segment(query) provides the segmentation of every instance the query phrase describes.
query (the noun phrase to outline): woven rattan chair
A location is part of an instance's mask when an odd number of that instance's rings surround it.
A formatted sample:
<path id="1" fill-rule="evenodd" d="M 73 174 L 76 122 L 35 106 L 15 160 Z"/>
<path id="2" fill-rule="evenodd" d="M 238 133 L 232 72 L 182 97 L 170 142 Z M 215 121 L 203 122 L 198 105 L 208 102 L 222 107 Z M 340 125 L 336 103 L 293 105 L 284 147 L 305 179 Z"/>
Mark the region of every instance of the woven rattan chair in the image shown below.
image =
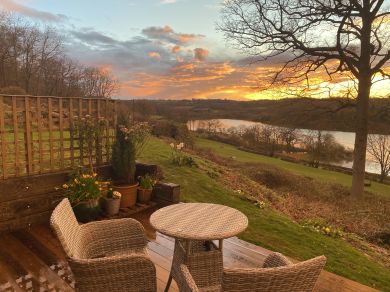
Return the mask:
<path id="1" fill-rule="evenodd" d="M 172 276 L 176 281 L 180 288 L 181 284 L 187 280 L 182 278 L 181 266 L 185 265 L 187 271 L 191 271 L 191 274 L 194 280 L 202 286 L 208 287 L 208 291 L 219 291 L 220 284 L 222 279 L 223 259 L 222 252 L 215 246 L 213 242 L 205 241 L 191 241 L 190 252 L 188 253 L 185 252 L 187 242 L 183 240 L 175 240 L 175 250 L 172 263 Z"/>
<path id="2" fill-rule="evenodd" d="M 68 200 L 64 198 L 52 213 L 50 222 L 64 249 L 71 269 L 75 279 L 75 287 L 77 291 L 91 291 L 95 292 L 102 291 L 156 291 L 156 272 L 154 264 L 149 258 L 146 251 L 147 239 L 142 225 L 134 219 L 121 219 L 100 221 L 79 225 Z"/>
<path id="3" fill-rule="evenodd" d="M 217 291 L 232 292 L 242 291 L 253 292 L 259 291 L 272 292 L 308 292 L 313 290 L 320 273 L 325 264 L 326 260 L 324 256 L 317 257 L 297 264 L 292 264 L 289 260 L 279 253 L 272 253 L 266 259 L 261 268 L 254 268 L 224 269 L 222 279 L 222 283 L 218 286 L 208 287 L 202 280 L 202 278 L 195 279 L 186 265 L 181 265 L 181 271 L 182 275 L 179 283 L 180 291 L 185 292 L 211 291 L 213 292 Z"/>

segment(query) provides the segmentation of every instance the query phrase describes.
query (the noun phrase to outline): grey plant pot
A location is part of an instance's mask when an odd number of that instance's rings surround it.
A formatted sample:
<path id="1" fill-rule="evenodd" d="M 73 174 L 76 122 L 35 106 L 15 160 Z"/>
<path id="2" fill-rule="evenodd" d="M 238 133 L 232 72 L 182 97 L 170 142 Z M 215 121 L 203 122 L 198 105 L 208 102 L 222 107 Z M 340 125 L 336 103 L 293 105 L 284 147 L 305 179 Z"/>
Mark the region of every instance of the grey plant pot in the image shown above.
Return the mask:
<path id="1" fill-rule="evenodd" d="M 119 199 L 108 198 L 104 198 L 104 210 L 107 216 L 112 216 L 118 214 L 120 208 L 120 204 L 121 200 Z"/>

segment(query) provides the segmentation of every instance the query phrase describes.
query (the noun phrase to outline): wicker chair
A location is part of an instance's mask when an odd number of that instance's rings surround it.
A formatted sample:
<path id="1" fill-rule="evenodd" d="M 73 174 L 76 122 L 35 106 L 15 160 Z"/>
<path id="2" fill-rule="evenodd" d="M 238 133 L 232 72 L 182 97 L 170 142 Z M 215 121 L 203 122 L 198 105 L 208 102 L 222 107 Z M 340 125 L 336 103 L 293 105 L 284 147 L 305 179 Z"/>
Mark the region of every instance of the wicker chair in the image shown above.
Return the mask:
<path id="1" fill-rule="evenodd" d="M 253 292 L 257 291 L 276 292 L 308 292 L 313 290 L 320 273 L 324 266 L 326 261 L 324 256 L 317 257 L 297 264 L 292 264 L 289 260 L 279 253 L 272 253 L 266 259 L 262 268 L 254 268 L 224 269 L 222 278 L 222 282 L 220 286 L 207 287 L 204 283 L 196 281 L 186 265 L 181 265 L 182 281 L 179 282 L 180 291 L 185 292 L 216 291 L 233 292 L 242 291 Z"/>
<path id="2" fill-rule="evenodd" d="M 74 214 L 68 199 L 63 199 L 52 213 L 50 222 L 66 253 L 69 264 L 75 279 L 75 287 L 77 291 L 91 291 L 95 292 L 102 291 L 156 291 L 156 270 L 154 264 L 149 258 L 146 251 L 147 239 L 142 225 L 136 220 L 127 218 L 123 219 L 100 221 L 79 225 Z"/>
<path id="3" fill-rule="evenodd" d="M 175 249 L 173 257 L 171 275 L 178 284 L 179 288 L 185 279 L 182 278 L 181 266 L 185 265 L 187 271 L 191 271 L 191 274 L 194 280 L 201 285 L 201 289 L 204 286 L 208 288 L 208 291 L 218 291 L 222 279 L 223 261 L 223 256 L 221 251 L 215 246 L 213 242 L 207 241 L 191 241 L 190 253 L 186 252 L 186 248 L 187 241 L 177 239 L 175 242 Z M 171 278 L 170 276 L 167 287 L 169 287 Z"/>

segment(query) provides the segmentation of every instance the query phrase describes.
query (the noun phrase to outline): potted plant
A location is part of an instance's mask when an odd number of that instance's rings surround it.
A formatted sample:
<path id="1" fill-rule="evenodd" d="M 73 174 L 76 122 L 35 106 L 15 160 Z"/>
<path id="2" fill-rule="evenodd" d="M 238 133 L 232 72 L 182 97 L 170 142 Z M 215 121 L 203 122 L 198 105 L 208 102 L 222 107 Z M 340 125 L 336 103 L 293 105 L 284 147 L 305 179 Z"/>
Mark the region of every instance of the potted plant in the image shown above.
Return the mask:
<path id="1" fill-rule="evenodd" d="M 101 195 L 102 188 L 99 182 L 96 177 L 98 175 L 95 173 L 90 174 L 86 172 L 81 168 L 80 168 L 71 175 L 69 182 L 62 186 L 66 191 L 67 196 L 71 203 L 75 214 L 78 221 L 85 223 L 96 219 L 99 215 L 101 210 L 100 211 L 99 199 Z"/>
<path id="2" fill-rule="evenodd" d="M 138 202 L 142 204 L 148 204 L 151 198 L 151 194 L 154 186 L 155 185 L 155 181 L 150 175 L 146 174 L 145 176 L 139 178 L 138 197 Z"/>
<path id="3" fill-rule="evenodd" d="M 108 216 L 112 216 L 118 214 L 118 213 L 120 209 L 121 196 L 122 196 L 120 192 L 116 191 L 115 192 L 110 184 L 109 186 L 106 195 L 103 199 L 103 203 L 105 214 Z"/>
<path id="4" fill-rule="evenodd" d="M 147 137 L 148 131 L 147 126 L 141 123 L 136 124 L 130 122 L 129 116 L 123 115 L 123 114 L 118 117 L 118 125 L 116 131 L 116 139 L 112 147 L 112 167 L 115 175 L 114 190 L 119 192 L 122 194 L 120 208 L 132 207 L 136 204 L 138 183 L 135 178 L 136 164 L 136 157 L 142 147 L 143 147 Z"/>

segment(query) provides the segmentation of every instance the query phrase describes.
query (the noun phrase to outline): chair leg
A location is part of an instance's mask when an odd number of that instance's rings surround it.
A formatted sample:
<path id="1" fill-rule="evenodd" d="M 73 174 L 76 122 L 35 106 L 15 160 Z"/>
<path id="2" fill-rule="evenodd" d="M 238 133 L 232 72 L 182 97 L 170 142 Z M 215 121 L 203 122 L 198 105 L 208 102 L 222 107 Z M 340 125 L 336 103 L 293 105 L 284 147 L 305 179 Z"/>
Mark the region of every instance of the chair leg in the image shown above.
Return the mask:
<path id="1" fill-rule="evenodd" d="M 169 289 L 172 281 L 172 275 L 170 274 L 168 279 L 167 284 L 165 288 L 164 292 L 168 292 Z"/>

